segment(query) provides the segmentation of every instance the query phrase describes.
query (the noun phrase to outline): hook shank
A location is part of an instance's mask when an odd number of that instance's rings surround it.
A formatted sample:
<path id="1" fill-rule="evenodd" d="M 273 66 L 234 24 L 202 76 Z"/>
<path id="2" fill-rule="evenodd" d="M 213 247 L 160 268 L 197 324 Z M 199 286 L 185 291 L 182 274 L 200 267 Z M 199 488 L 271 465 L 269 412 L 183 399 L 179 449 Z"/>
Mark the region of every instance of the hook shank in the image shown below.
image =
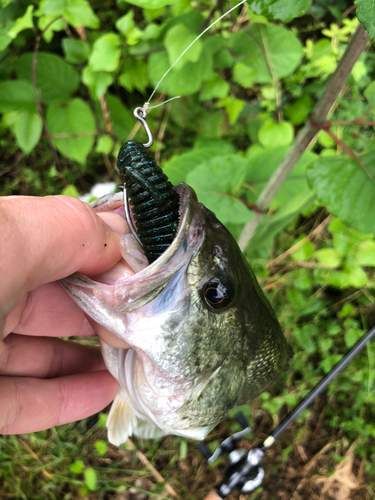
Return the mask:
<path id="1" fill-rule="evenodd" d="M 143 144 L 144 147 L 147 148 L 151 147 L 153 143 L 153 137 L 150 129 L 148 124 L 146 120 L 147 116 L 147 112 L 144 108 L 140 107 L 136 107 L 134 111 L 134 116 L 143 126 L 147 134 L 148 139 L 147 143 Z"/>

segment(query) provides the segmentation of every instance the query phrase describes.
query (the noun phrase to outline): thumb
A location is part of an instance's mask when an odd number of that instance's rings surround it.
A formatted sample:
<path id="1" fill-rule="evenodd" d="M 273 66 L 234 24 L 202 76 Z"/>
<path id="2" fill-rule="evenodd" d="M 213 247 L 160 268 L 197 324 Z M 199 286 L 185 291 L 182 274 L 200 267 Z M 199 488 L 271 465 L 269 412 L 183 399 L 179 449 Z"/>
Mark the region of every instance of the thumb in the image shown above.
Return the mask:
<path id="1" fill-rule="evenodd" d="M 90 275 L 100 274 L 111 268 L 121 257 L 119 235 L 112 231 L 106 223 L 102 221 L 91 207 L 77 199 L 65 196 L 34 197 L 12 196 L 0 198 L 0 225 L 2 233 L 0 248 L 0 274 L 2 278 L 0 286 L 0 302 L 3 315 L 9 313 L 22 297 L 26 293 L 42 284 L 60 279 L 78 271 Z"/>

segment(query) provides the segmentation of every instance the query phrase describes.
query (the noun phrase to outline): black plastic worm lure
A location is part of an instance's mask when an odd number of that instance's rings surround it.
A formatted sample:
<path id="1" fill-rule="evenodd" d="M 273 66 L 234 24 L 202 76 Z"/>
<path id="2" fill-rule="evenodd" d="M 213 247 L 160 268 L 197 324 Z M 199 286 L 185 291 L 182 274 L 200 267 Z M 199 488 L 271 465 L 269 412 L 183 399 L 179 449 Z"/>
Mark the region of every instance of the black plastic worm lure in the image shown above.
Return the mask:
<path id="1" fill-rule="evenodd" d="M 149 263 L 155 261 L 168 247 L 172 242 L 177 231 L 179 219 L 179 197 L 165 174 L 147 152 L 143 144 L 136 141 L 127 141 L 120 149 L 117 165 L 119 170 L 122 175 L 127 197 L 135 223 L 135 228 Z"/>

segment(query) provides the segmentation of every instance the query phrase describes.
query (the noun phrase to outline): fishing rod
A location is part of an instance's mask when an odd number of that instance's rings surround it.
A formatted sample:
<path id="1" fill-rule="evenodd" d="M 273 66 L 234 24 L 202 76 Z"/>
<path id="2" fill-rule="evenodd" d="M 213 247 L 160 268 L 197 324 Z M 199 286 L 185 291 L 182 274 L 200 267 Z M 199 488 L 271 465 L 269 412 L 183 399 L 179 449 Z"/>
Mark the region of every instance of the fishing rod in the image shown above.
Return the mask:
<path id="1" fill-rule="evenodd" d="M 237 443 L 251 430 L 244 416 L 240 412 L 234 417 L 242 428 L 242 431 L 236 433 L 224 440 L 212 455 L 205 442 L 199 443 L 198 448 L 206 460 L 211 463 L 220 456 L 227 454 L 229 458 L 230 462 L 224 473 L 224 479 L 208 495 L 204 500 L 216 500 L 226 498 L 234 489 L 238 489 L 242 494 L 249 494 L 261 485 L 265 474 L 263 469 L 260 464 L 265 454 L 266 450 L 274 444 L 276 440 L 297 417 L 305 409 L 310 405 L 313 401 L 328 385 L 337 374 L 361 351 L 368 341 L 372 339 L 375 335 L 375 325 L 371 330 L 360 339 L 357 343 L 328 374 L 293 411 L 263 442 L 259 447 L 248 450 L 241 448 L 237 449 Z"/>

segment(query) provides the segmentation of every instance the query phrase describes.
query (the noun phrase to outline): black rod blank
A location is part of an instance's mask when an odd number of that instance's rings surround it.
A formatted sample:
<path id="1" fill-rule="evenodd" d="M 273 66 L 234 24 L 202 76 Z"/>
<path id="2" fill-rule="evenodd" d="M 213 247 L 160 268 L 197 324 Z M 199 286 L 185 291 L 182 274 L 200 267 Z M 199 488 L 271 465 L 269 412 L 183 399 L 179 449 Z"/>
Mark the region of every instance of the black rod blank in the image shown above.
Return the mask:
<path id="1" fill-rule="evenodd" d="M 300 413 L 312 403 L 316 396 L 318 396 L 327 386 L 338 373 L 347 365 L 366 344 L 370 340 L 375 336 L 375 325 L 369 332 L 360 339 L 357 343 L 348 353 L 312 391 L 296 408 L 274 431 L 263 443 L 262 448 L 269 448 L 274 442 L 297 417 Z"/>

